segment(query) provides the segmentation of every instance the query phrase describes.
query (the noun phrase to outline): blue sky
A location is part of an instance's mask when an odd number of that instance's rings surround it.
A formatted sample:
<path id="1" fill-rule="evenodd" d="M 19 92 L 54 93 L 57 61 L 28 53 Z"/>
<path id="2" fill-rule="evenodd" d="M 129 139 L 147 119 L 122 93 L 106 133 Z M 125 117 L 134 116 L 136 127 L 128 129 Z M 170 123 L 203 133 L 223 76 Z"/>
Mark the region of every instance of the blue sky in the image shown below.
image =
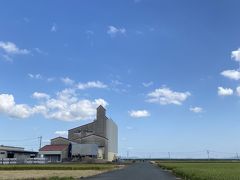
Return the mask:
<path id="1" fill-rule="evenodd" d="M 240 41 L 239 37 L 240 27 L 238 20 L 240 16 L 239 6 L 240 2 L 236 0 L 189 1 L 167 0 L 136 0 L 112 1 L 108 0 L 56 1 L 2 1 L 0 8 L 0 98 L 0 144 L 23 146 L 29 149 L 38 149 L 38 137 L 42 135 L 45 144 L 52 138 L 60 134 L 65 135 L 65 130 L 90 122 L 94 117 L 96 107 L 101 104 L 107 108 L 108 116 L 115 120 L 119 128 L 119 154 L 125 157 L 127 151 L 133 156 L 167 156 L 167 152 L 200 152 L 204 154 L 207 149 L 222 152 L 240 152 L 240 144 L 236 143 L 240 135 L 239 126 L 240 90 L 239 86 L 240 74 L 239 68 L 240 56 Z"/>

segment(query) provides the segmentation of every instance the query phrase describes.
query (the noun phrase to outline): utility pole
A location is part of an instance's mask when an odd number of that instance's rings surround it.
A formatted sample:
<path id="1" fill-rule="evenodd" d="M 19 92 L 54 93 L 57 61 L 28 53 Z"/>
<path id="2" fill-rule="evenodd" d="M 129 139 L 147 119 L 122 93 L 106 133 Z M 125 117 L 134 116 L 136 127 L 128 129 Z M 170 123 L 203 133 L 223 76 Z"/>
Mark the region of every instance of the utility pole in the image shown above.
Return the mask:
<path id="1" fill-rule="evenodd" d="M 237 152 L 236 155 L 237 160 L 239 160 L 239 156 Z"/>
<path id="2" fill-rule="evenodd" d="M 169 160 L 171 160 L 171 155 L 169 151 L 168 154 Z"/>
<path id="3" fill-rule="evenodd" d="M 129 151 L 127 151 L 127 160 L 129 157 Z"/>
<path id="4" fill-rule="evenodd" d="M 39 149 L 41 149 L 42 143 L 42 136 L 38 137 L 39 139 Z"/>
<path id="5" fill-rule="evenodd" d="M 210 151 L 208 149 L 207 152 L 208 160 L 210 160 Z"/>

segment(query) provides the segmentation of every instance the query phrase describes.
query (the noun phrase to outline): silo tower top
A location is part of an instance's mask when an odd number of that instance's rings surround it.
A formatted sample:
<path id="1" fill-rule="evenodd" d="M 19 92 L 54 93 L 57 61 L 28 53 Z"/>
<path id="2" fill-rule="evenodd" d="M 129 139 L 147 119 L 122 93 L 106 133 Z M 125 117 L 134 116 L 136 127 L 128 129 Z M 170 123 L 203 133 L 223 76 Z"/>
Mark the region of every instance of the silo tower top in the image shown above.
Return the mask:
<path id="1" fill-rule="evenodd" d="M 101 104 L 97 109 L 97 119 L 105 118 L 106 116 L 106 110 Z"/>

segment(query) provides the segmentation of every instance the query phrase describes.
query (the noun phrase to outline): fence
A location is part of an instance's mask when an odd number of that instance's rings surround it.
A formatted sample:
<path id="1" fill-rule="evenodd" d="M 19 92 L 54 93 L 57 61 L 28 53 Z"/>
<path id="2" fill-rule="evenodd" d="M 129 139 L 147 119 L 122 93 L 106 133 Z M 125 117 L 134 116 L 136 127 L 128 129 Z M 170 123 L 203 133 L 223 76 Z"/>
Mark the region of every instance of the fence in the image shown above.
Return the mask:
<path id="1" fill-rule="evenodd" d="M 1 165 L 14 164 L 45 164 L 47 163 L 47 159 L 45 158 L 28 158 L 24 160 L 23 159 L 11 158 L 2 158 L 1 160 L 0 158 L 0 163 Z"/>

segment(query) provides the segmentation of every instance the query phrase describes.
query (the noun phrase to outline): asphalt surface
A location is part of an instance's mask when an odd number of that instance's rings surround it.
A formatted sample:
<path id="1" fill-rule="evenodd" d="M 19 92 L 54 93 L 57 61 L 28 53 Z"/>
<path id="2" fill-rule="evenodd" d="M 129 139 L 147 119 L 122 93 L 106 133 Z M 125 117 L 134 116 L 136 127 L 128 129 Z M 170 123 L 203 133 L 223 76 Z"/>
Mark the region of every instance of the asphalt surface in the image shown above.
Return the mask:
<path id="1" fill-rule="evenodd" d="M 143 162 L 145 163 L 136 163 L 132 165 L 130 165 L 122 169 L 109 172 L 98 175 L 94 177 L 87 178 L 87 179 L 92 180 L 176 180 L 176 177 L 169 172 L 163 170 L 158 167 L 156 167 L 153 165 L 147 162 Z"/>

